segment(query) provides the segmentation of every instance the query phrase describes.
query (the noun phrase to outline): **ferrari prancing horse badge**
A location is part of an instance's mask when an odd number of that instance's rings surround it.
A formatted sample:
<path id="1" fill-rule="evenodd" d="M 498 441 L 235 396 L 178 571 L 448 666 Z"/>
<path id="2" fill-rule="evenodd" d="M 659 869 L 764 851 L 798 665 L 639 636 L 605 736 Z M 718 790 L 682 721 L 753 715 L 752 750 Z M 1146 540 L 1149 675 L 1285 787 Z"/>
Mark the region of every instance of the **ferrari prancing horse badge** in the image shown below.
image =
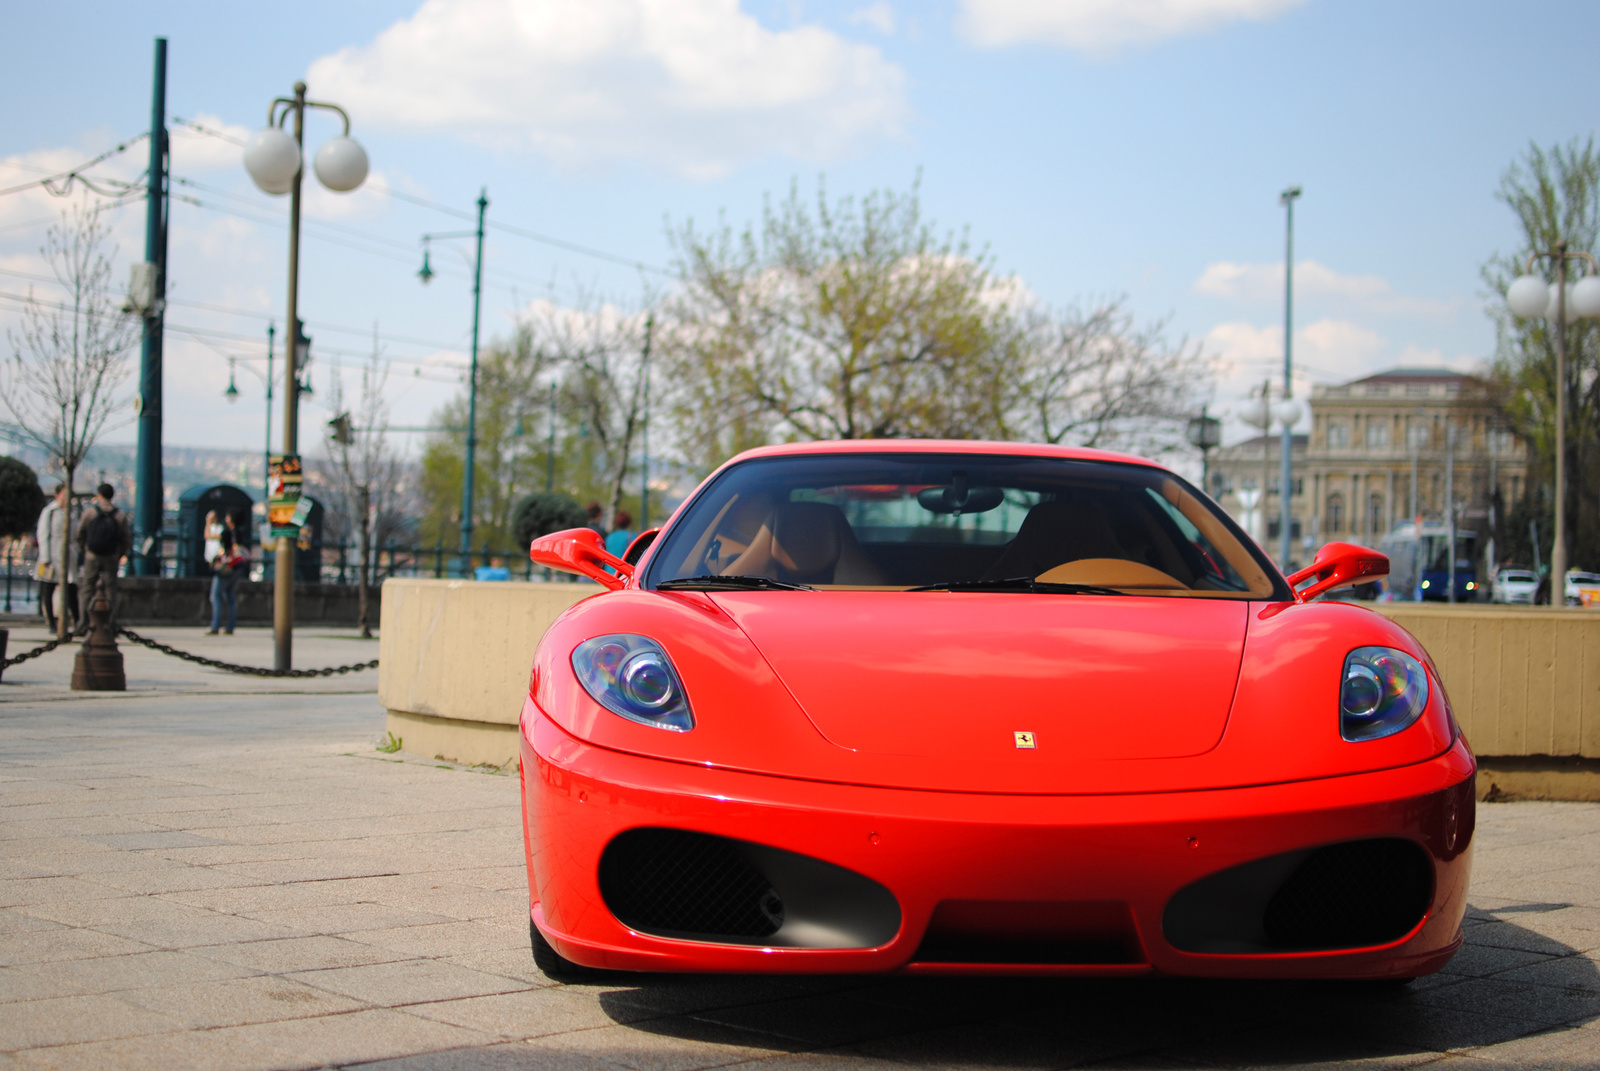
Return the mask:
<path id="1" fill-rule="evenodd" d="M 1034 732 L 1017 731 L 1014 734 L 1015 746 L 1020 749 L 1036 749 L 1036 744 Z"/>

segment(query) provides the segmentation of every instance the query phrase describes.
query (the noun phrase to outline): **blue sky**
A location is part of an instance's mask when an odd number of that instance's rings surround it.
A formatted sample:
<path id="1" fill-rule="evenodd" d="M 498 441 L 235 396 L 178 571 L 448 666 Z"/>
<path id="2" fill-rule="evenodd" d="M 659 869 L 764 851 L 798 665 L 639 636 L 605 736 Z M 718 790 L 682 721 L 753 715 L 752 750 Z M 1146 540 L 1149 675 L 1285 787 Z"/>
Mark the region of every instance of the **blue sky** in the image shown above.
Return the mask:
<path id="1" fill-rule="evenodd" d="M 347 231 L 307 229 L 301 301 L 320 355 L 314 378 L 355 362 L 375 321 L 384 335 L 397 423 L 421 423 L 455 388 L 471 309 L 459 257 L 436 250 L 433 263 L 448 272 L 424 291 L 414 279 L 420 233 L 459 228 L 460 221 L 379 192 L 383 185 L 466 211 L 486 185 L 492 219 L 654 265 L 669 262 L 666 221 L 749 218 L 797 177 L 808 190 L 821 173 L 836 194 L 908 186 L 920 169 L 926 214 L 987 246 L 998 269 L 1019 275 L 1040 302 L 1062 306 L 1122 294 L 1142 320 L 1170 317 L 1172 335 L 1199 340 L 1218 361 L 1217 406 L 1226 407 L 1281 359 L 1282 187 L 1298 182 L 1296 352 L 1308 369 L 1299 389 L 1407 362 L 1467 366 L 1493 352 L 1478 268 L 1517 237 L 1494 191 L 1508 163 L 1528 146 L 1589 136 L 1599 119 L 1591 78 L 1600 7 L 1591 3 L 1373 3 L 1359 0 L 951 0 L 931 3 L 659 0 L 350 0 L 255 7 L 192 3 L 33 5 L 11 9 L 0 49 L 0 86 L 11 106 L 0 134 L 0 188 L 76 163 L 148 127 L 151 38 L 169 37 L 169 113 L 243 137 L 263 123 L 268 102 L 310 72 L 311 92 L 346 104 L 374 166 L 374 187 L 344 198 L 318 191 L 307 213 Z M 230 353 L 258 369 L 265 318 L 284 306 L 283 204 L 251 187 L 230 141 L 175 133 L 177 191 L 204 204 L 174 204 L 169 323 L 207 333 L 169 339 L 168 441 L 259 449 L 261 384 L 241 369 L 237 406 L 222 403 Z M 504 332 L 518 304 L 598 292 L 625 305 L 641 298 L 639 272 L 502 232 L 490 234 L 485 325 Z M 35 190 L 0 198 L 0 292 L 25 292 L 47 220 L 62 204 Z M 142 205 L 116 213 L 123 260 L 142 253 Z M 138 147 L 99 173 L 132 178 L 145 164 Z M 308 148 L 337 132 L 331 120 L 316 119 Z"/>

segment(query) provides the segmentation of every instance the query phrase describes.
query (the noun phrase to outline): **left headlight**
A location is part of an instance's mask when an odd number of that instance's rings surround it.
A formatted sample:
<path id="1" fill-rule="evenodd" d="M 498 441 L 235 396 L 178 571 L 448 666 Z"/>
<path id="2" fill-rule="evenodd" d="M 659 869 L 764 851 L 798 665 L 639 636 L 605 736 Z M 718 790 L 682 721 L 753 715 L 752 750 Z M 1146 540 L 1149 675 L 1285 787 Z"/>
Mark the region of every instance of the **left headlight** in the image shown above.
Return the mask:
<path id="1" fill-rule="evenodd" d="M 1428 683 L 1425 669 L 1418 660 L 1399 650 L 1374 646 L 1354 649 L 1345 660 L 1339 695 L 1341 737 L 1347 741 L 1358 742 L 1378 739 L 1398 733 L 1417 721 L 1428 701 Z"/>
<path id="2" fill-rule="evenodd" d="M 593 699 L 613 713 L 641 724 L 681 732 L 693 728 L 694 722 L 685 691 L 670 658 L 657 642 L 646 637 L 626 634 L 613 634 L 586 640 L 573 651 L 571 662 L 578 680 Z"/>

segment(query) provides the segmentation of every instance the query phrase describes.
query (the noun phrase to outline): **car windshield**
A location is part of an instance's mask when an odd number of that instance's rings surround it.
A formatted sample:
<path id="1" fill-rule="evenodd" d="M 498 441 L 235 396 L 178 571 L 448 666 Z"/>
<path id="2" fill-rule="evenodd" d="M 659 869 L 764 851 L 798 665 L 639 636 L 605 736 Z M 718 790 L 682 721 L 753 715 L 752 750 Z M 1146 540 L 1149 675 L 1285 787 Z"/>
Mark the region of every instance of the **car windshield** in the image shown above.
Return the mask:
<path id="1" fill-rule="evenodd" d="M 976 454 L 852 453 L 757 458 L 732 466 L 695 497 L 655 548 L 643 583 L 680 588 L 698 583 L 724 591 L 733 585 L 708 578 L 751 577 L 818 588 L 991 590 L 1255 599 L 1288 598 L 1287 589 L 1229 519 L 1180 479 L 1162 470 L 1141 465 L 1047 457 Z"/>
<path id="2" fill-rule="evenodd" d="M 1500 574 L 1500 580 L 1504 582 L 1537 582 L 1537 577 L 1530 572 L 1518 571 L 1505 571 Z"/>

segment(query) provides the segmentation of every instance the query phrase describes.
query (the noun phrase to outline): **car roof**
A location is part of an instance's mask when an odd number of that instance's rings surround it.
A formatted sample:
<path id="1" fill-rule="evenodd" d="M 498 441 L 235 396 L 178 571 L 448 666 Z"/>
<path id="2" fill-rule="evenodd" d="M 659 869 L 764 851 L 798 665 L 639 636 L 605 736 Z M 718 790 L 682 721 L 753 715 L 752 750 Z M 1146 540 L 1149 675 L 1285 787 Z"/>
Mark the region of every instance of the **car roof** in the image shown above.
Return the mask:
<path id="1" fill-rule="evenodd" d="M 725 465 L 748 459 L 765 457 L 849 454 L 917 453 L 932 454 L 982 454 L 1024 456 L 1124 463 L 1165 470 L 1165 466 L 1145 458 L 1111 451 L 1019 441 L 917 439 L 850 439 L 771 445 L 747 450 L 730 459 Z"/>

